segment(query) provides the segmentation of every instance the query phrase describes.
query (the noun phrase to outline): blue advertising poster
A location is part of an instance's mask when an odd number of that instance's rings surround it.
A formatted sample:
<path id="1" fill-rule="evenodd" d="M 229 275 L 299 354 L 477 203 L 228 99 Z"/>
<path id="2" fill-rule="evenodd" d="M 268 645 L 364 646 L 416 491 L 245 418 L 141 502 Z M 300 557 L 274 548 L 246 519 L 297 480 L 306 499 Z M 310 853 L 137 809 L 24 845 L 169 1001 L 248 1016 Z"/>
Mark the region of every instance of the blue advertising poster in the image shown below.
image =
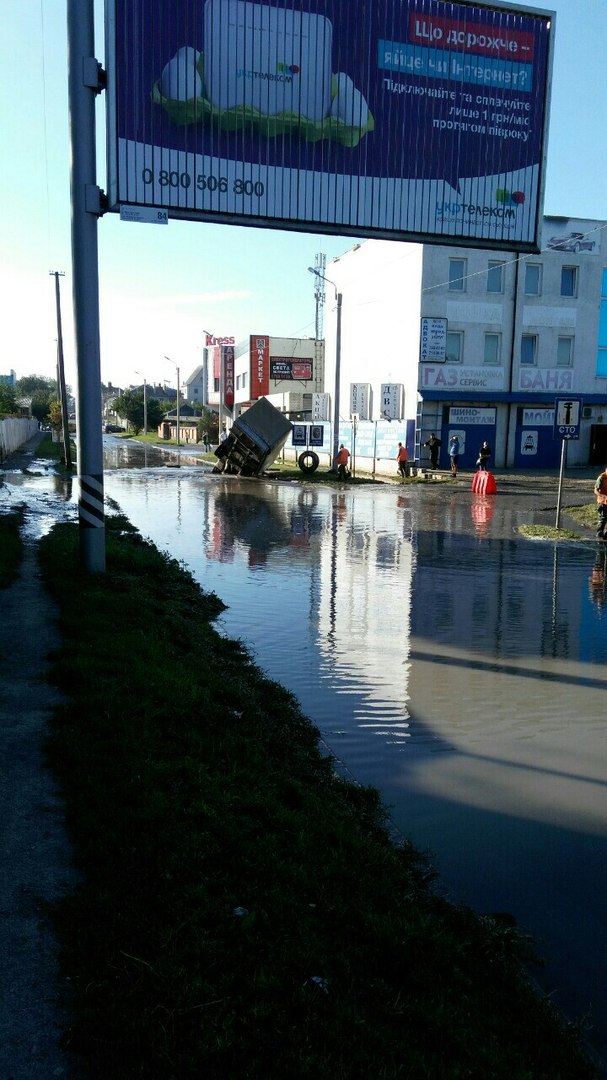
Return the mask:
<path id="1" fill-rule="evenodd" d="M 166 209 L 172 216 L 378 236 L 535 248 L 541 207 L 553 25 L 550 12 L 428 0 L 376 0 L 361 7 L 350 0 L 305 0 L 269 3 L 240 0 L 109 0 L 108 15 L 109 207 L 150 206 Z"/>

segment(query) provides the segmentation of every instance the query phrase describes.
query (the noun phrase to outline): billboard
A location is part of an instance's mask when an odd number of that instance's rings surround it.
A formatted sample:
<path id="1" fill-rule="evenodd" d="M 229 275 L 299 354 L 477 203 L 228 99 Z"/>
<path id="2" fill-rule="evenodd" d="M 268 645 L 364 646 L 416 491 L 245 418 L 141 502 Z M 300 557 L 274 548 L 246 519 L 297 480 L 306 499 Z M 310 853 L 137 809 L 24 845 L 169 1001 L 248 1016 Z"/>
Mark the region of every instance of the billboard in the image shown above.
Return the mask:
<path id="1" fill-rule="evenodd" d="M 250 393 L 252 401 L 269 394 L 269 368 L 270 346 L 269 336 L 250 335 Z"/>
<path id="2" fill-rule="evenodd" d="M 542 204 L 554 18 L 551 13 L 495 0 L 490 6 L 440 0 L 371 0 L 362 10 L 350 0 L 171 0 L 108 0 L 108 201 L 110 209 L 153 207 L 174 217 L 354 235 L 537 250 Z"/>
<path id="3" fill-rule="evenodd" d="M 312 379 L 313 367 L 313 362 L 311 358 L 296 359 L 281 357 L 270 357 L 270 378 L 275 381 L 292 380 L 308 381 Z"/>

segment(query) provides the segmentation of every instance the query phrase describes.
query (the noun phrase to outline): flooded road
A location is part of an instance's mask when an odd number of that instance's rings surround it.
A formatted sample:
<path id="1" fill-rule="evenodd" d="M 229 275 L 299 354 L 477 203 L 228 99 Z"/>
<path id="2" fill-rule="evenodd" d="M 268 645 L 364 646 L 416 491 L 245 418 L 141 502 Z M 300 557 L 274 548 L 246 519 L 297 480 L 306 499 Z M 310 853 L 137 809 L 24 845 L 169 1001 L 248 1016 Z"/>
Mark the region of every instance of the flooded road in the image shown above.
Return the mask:
<path id="1" fill-rule="evenodd" d="M 205 589 L 215 591 L 229 607 L 218 622 L 222 632 L 244 639 L 261 668 L 294 692 L 333 753 L 353 778 L 379 787 L 397 828 L 431 853 L 446 894 L 481 911 L 509 911 L 536 940 L 547 965 L 538 978 L 571 1015 L 593 1014 L 592 1042 L 607 1055 L 607 940 L 604 911 L 607 882 L 607 633 L 606 552 L 591 542 L 534 543 L 519 538 L 517 525 L 534 519 L 553 524 L 543 509 L 555 504 L 555 490 L 498 493 L 496 498 L 472 495 L 467 479 L 458 485 L 323 488 L 319 486 L 226 478 L 185 465 L 177 469 L 162 451 L 145 450 L 146 469 L 136 468 L 127 444 L 108 440 L 105 490 L 143 534 L 188 566 Z"/>

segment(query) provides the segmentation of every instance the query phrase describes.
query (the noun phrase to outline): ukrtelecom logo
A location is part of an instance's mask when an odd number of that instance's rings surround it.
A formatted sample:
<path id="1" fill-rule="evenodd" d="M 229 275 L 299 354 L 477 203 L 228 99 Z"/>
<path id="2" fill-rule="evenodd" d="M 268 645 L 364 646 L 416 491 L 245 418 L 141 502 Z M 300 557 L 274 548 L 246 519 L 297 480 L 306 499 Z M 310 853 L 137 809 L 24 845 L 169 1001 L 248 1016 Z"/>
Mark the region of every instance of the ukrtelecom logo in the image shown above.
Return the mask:
<path id="1" fill-rule="evenodd" d="M 287 75 L 297 75 L 300 71 L 300 67 L 296 65 L 288 65 L 278 61 L 277 66 L 277 70 L 280 74 Z"/>
<path id="2" fill-rule="evenodd" d="M 496 192 L 496 202 L 505 205 L 522 205 L 525 201 L 525 196 L 524 192 L 520 191 L 511 192 L 506 189 L 498 189 Z"/>

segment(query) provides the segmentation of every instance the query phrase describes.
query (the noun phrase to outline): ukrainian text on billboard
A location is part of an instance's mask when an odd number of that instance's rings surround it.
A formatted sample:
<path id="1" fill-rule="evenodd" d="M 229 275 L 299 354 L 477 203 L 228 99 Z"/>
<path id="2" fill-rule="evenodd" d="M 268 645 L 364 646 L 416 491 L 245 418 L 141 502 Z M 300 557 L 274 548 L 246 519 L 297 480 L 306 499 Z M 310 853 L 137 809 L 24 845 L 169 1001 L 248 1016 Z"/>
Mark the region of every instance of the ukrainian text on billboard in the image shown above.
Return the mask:
<path id="1" fill-rule="evenodd" d="M 437 0 L 376 0 L 361 8 L 349 0 L 306 0 L 266 3 L 249 0 L 174 0 L 170 5 L 148 0 L 110 0 L 108 62 L 110 153 L 109 199 L 112 210 L 124 204 L 164 207 L 174 216 L 351 233 L 532 247 L 537 240 L 547 120 L 546 96 L 552 45 L 549 13 L 523 8 L 513 10 Z"/>

